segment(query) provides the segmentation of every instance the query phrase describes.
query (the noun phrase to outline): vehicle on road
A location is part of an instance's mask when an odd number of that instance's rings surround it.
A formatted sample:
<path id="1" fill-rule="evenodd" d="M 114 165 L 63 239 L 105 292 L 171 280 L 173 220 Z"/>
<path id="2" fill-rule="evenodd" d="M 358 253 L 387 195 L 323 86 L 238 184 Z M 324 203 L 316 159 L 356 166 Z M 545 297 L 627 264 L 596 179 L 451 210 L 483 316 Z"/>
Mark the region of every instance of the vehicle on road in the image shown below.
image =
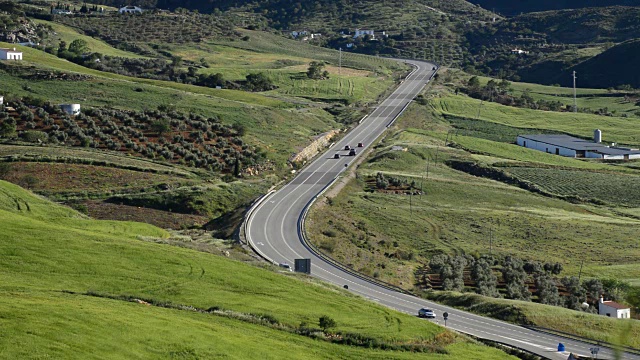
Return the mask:
<path id="1" fill-rule="evenodd" d="M 423 318 L 436 318 L 436 315 L 434 311 L 430 309 L 424 308 L 423 308 L 418 311 L 418 317 Z"/>
<path id="2" fill-rule="evenodd" d="M 340 158 L 340 154 L 336 153 L 334 156 L 334 159 L 339 159 Z"/>
<path id="3" fill-rule="evenodd" d="M 345 145 L 344 150 L 350 150 L 351 149 L 350 145 Z"/>
<path id="4" fill-rule="evenodd" d="M 434 71 L 438 70 L 437 69 L 435 66 L 431 69 Z"/>
<path id="5" fill-rule="evenodd" d="M 288 270 L 289 271 L 293 271 L 293 269 L 289 264 L 285 263 L 280 263 L 279 266 L 283 268 Z"/>
<path id="6" fill-rule="evenodd" d="M 356 149 L 351 149 L 349 153 L 349 156 L 355 156 L 356 154 Z"/>
<path id="7" fill-rule="evenodd" d="M 362 142 L 358 143 L 357 147 L 358 146 L 360 148 L 364 147 L 364 145 Z"/>

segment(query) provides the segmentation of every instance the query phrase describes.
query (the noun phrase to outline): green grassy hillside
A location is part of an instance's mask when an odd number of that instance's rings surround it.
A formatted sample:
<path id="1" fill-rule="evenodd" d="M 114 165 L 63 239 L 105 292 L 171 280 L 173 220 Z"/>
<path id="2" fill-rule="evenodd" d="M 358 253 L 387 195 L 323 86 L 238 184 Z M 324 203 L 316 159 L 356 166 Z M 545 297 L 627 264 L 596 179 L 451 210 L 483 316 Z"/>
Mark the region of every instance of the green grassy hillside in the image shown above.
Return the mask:
<path id="1" fill-rule="evenodd" d="M 106 352 L 118 358 L 164 358 L 227 355 L 231 358 L 243 358 L 258 351 L 268 358 L 276 357 L 286 348 L 287 354 L 315 358 L 455 358 L 470 356 L 481 358 L 508 358 L 497 350 L 471 344 L 428 322 L 365 301 L 346 292 L 305 277 L 291 276 L 253 267 L 209 254 L 142 241 L 150 237 L 167 237 L 167 232 L 151 226 L 135 223 L 90 220 L 69 209 L 41 199 L 14 185 L 0 181 L 0 253 L 6 261 L 0 262 L 0 322 L 2 329 L 0 357 L 48 356 L 62 357 L 83 355 L 88 358 L 101 357 Z M 320 315 L 328 315 L 337 321 L 334 331 L 340 333 L 353 332 L 383 342 L 401 344 L 430 344 L 444 349 L 442 355 L 370 350 L 342 346 L 297 335 L 285 329 L 295 329 L 303 322 L 313 327 Z M 114 298 L 142 298 L 152 303 L 180 305 L 182 310 L 162 308 L 85 295 L 89 292 Z M 249 316 L 240 313 L 267 316 L 276 327 L 258 321 L 254 324 L 247 323 Z M 192 308 L 207 309 L 215 307 L 226 311 L 210 314 L 188 311 Z"/>

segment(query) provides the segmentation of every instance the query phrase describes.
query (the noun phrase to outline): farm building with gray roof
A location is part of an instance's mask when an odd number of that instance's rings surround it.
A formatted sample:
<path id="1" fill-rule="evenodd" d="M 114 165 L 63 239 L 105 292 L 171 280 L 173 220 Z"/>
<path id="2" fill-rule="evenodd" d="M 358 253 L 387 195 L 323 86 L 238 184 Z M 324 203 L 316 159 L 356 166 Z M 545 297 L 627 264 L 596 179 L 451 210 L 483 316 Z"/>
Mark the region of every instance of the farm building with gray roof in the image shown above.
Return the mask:
<path id="1" fill-rule="evenodd" d="M 519 135 L 516 141 L 518 145 L 528 148 L 548 153 L 567 157 L 599 159 L 618 160 L 640 159 L 640 150 L 631 148 L 604 145 L 601 141 L 601 133 L 599 129 L 594 132 L 594 140 L 587 140 L 578 138 L 567 135 L 549 135 L 545 134 L 529 135 Z"/>

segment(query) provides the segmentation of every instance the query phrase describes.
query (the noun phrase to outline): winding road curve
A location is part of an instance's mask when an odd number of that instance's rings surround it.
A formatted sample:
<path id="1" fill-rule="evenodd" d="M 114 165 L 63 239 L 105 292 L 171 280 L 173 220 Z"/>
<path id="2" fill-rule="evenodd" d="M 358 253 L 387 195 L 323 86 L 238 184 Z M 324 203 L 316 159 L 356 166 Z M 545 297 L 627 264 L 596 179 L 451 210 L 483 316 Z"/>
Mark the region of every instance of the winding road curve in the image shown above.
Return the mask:
<path id="1" fill-rule="evenodd" d="M 550 359 L 567 359 L 569 351 L 586 357 L 594 345 L 527 329 L 520 326 L 476 315 L 421 299 L 374 282 L 349 270 L 325 260 L 306 246 L 303 240 L 304 217 L 307 209 L 324 189 L 331 185 L 341 172 L 360 155 L 360 147 L 357 156 L 346 156 L 348 152 L 343 150 L 346 144 L 352 146 L 363 143 L 365 147 L 373 143 L 401 113 L 422 90 L 435 73 L 435 64 L 417 61 L 406 61 L 415 68 L 396 90 L 364 120 L 327 151 L 306 167 L 290 182 L 277 191 L 269 194 L 251 209 L 245 223 L 245 235 L 250 245 L 262 256 L 275 264 L 286 263 L 293 265 L 294 259 L 311 258 L 311 275 L 339 286 L 348 285 L 348 290 L 378 303 L 409 314 L 417 314 L 417 310 L 423 307 L 433 308 L 441 321 L 443 312 L 449 312 L 448 327 L 460 332 L 521 348 Z M 613 359 L 612 350 L 600 346 L 599 359 Z M 556 352 L 558 343 L 566 345 L 566 353 Z M 640 359 L 640 356 L 624 353 L 622 359 Z M 336 152 L 341 154 L 340 159 L 333 159 Z"/>

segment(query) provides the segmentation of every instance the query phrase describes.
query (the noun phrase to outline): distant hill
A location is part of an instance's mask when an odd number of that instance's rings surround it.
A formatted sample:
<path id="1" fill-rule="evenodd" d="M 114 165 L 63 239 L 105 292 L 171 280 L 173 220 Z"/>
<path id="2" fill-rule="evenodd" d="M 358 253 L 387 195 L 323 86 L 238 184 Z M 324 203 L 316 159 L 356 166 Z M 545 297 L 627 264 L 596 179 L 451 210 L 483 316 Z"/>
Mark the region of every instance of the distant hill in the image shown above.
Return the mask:
<path id="1" fill-rule="evenodd" d="M 629 84 L 635 88 L 640 88 L 640 73 L 637 69 L 637 60 L 640 55 L 640 39 L 626 42 L 616 46 L 600 54 L 571 68 L 567 72 L 567 79 L 570 72 L 575 70 L 578 75 L 578 82 L 580 87 L 588 87 L 607 88 L 625 84 Z"/>
<path id="2" fill-rule="evenodd" d="M 592 7 L 605 7 L 618 5 L 631 6 L 640 6 L 640 0 L 540 0 L 536 1 L 524 0 L 468 0 L 471 2 L 479 5 L 486 9 L 492 10 L 501 14 L 512 16 L 525 13 L 551 10 L 574 9 Z"/>
<path id="3" fill-rule="evenodd" d="M 620 42 L 640 37 L 640 23 L 638 19 L 640 15 L 640 7 L 613 6 L 611 7 L 539 12 L 517 16 L 510 20 L 535 33 L 544 34 L 547 42 L 576 44 L 611 41 Z"/>

